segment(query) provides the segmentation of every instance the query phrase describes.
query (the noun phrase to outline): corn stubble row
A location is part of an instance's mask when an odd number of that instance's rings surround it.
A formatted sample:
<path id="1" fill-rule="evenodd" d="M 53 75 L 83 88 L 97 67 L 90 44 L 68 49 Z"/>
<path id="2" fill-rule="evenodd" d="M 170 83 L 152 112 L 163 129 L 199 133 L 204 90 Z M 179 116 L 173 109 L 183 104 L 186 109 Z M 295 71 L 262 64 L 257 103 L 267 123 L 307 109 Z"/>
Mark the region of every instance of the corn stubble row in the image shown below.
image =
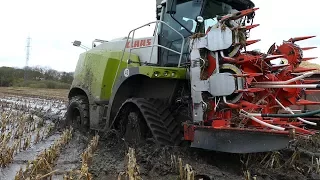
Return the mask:
<path id="1" fill-rule="evenodd" d="M 54 163 L 55 165 L 55 160 L 59 157 L 61 148 L 67 144 L 71 139 L 72 137 L 72 133 L 73 129 L 71 128 L 65 130 L 59 139 L 55 141 L 53 145 L 43 151 L 37 156 L 35 160 L 31 161 L 32 162 L 29 161 L 25 170 L 20 169 L 17 173 L 15 177 L 15 180 L 27 180 L 36 179 L 36 180 L 45 178 L 46 177 L 50 177 L 51 179 L 52 175 L 57 171 L 53 171 Z"/>
<path id="2" fill-rule="evenodd" d="M 129 148 L 126 157 L 125 162 L 126 160 L 126 171 L 124 172 L 120 172 L 118 176 L 118 180 L 142 180 L 142 178 L 140 175 L 140 168 L 138 164 L 137 163 L 135 155 L 135 149 L 131 148 Z M 178 174 L 178 178 L 176 179 L 183 180 L 194 180 L 195 178 L 195 173 L 191 166 L 187 163 L 184 167 L 181 158 L 177 158 L 175 155 L 171 155 L 171 167 L 174 173 Z"/>
<path id="3" fill-rule="evenodd" d="M 36 118 L 31 115 L 27 115 L 23 112 L 3 111 L 0 116 L 0 167 L 5 167 L 12 163 L 14 155 L 18 153 L 27 149 L 47 137 L 49 133 L 53 130 L 53 125 L 51 125 L 44 127 L 43 119 L 36 117 Z"/>
<path id="4" fill-rule="evenodd" d="M 81 155 L 82 162 L 80 170 L 74 170 L 67 172 L 64 176 L 64 180 L 74 180 L 72 179 L 81 180 L 92 180 L 92 176 L 89 172 L 89 167 L 92 163 L 92 159 L 93 155 L 97 148 L 99 139 L 99 135 L 95 135 L 91 140 L 88 146 L 84 152 Z"/>
<path id="5" fill-rule="evenodd" d="M 186 163 L 184 167 L 181 158 L 177 158 L 175 155 L 171 155 L 171 167 L 173 170 L 175 172 L 179 174 L 179 179 L 182 180 L 194 180 L 195 178 L 195 173 L 191 166 L 192 165 L 187 164 Z"/>
<path id="6" fill-rule="evenodd" d="M 131 148 L 128 149 L 128 154 L 127 152 L 125 161 L 126 167 L 126 171 L 124 172 L 120 172 L 118 176 L 118 180 L 128 180 L 126 179 L 133 180 L 142 180 L 141 176 L 140 175 L 140 170 L 139 166 L 136 161 L 135 153 L 135 149 Z"/>

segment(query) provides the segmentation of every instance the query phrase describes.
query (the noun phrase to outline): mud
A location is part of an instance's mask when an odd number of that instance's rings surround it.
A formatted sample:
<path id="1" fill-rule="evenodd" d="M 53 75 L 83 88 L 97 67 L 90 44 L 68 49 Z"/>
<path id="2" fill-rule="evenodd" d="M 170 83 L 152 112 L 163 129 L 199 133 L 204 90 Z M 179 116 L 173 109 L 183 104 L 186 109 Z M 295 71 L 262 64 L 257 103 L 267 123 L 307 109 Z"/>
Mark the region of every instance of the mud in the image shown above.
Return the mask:
<path id="1" fill-rule="evenodd" d="M 83 135 L 76 131 L 75 131 L 72 138 L 71 142 L 70 142 L 63 148 L 59 157 L 57 160 L 55 168 L 52 170 L 58 170 L 53 177 L 53 179 L 62 180 L 63 180 L 63 176 L 65 173 L 74 169 L 80 169 L 81 163 L 81 153 L 84 151 L 88 144 L 89 140 L 89 138 Z"/>
<path id="2" fill-rule="evenodd" d="M 293 148 L 275 153 L 261 153 L 246 155 L 222 153 L 182 147 L 160 147 L 156 145 L 151 141 L 145 144 L 135 147 L 137 162 L 139 166 L 140 174 L 143 179 L 156 179 L 163 180 L 178 179 L 179 175 L 177 168 L 177 160 L 181 157 L 183 165 L 189 164 L 195 172 L 196 178 L 205 180 L 210 179 L 219 180 L 242 179 L 273 180 L 316 179 L 320 179 L 320 162 L 318 158 L 320 157 L 320 141 L 316 137 L 315 139 L 302 141 Z M 114 132 L 109 132 L 101 136 L 97 150 L 93 156 L 93 160 L 89 168 L 94 180 L 111 179 L 117 179 L 119 173 L 126 171 L 126 164 L 125 157 L 129 146 Z M 49 98 L 49 99 L 19 96 L 7 96 L 0 96 L 1 111 L 14 111 L 32 114 L 37 117 L 42 119 L 48 124 L 52 123 L 57 124 L 64 120 L 64 114 L 66 111 L 66 103 L 60 100 Z M 75 132 L 70 143 L 63 147 L 57 160 L 53 170 L 58 170 L 52 178 L 62 180 L 65 173 L 70 170 L 75 169 L 80 169 L 81 161 L 81 153 L 85 150 L 92 135 L 84 136 L 77 132 Z M 57 130 L 38 143 L 31 145 L 31 147 L 14 155 L 13 162 L 6 167 L 0 168 L 0 180 L 12 180 L 18 170 L 25 167 L 28 160 L 34 159 L 36 155 L 49 146 L 60 136 L 61 132 Z"/>
<path id="3" fill-rule="evenodd" d="M 196 174 L 197 179 L 225 180 L 236 179 L 248 179 L 271 180 L 293 180 L 316 179 L 320 178 L 315 162 L 315 155 L 312 162 L 312 156 L 300 151 L 299 155 L 295 156 L 298 151 L 291 149 L 278 152 L 279 156 L 275 156 L 271 153 L 262 153 L 246 155 L 222 153 L 203 150 L 179 147 L 159 147 L 151 143 L 149 143 L 135 148 L 137 161 L 140 169 L 142 179 L 157 179 L 162 180 L 177 179 L 179 175 L 176 169 L 173 157 L 176 159 L 181 158 L 183 163 L 191 165 Z M 116 179 L 119 173 L 125 171 L 126 166 L 125 161 L 125 157 L 128 147 L 121 139 L 107 137 L 107 139 L 101 140 L 99 147 L 93 159 L 94 164 L 90 167 L 90 171 L 93 175 L 94 179 Z"/>

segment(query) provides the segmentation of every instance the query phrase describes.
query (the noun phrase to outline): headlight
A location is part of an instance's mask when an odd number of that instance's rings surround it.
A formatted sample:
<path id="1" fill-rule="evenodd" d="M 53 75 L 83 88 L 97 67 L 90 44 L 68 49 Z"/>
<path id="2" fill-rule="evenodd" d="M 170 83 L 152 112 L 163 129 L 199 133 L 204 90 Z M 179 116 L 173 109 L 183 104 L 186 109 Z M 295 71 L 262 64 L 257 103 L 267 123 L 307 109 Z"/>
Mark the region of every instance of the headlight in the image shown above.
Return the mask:
<path id="1" fill-rule="evenodd" d="M 154 71 L 154 76 L 157 77 L 158 77 L 160 73 L 157 71 L 155 73 Z"/>

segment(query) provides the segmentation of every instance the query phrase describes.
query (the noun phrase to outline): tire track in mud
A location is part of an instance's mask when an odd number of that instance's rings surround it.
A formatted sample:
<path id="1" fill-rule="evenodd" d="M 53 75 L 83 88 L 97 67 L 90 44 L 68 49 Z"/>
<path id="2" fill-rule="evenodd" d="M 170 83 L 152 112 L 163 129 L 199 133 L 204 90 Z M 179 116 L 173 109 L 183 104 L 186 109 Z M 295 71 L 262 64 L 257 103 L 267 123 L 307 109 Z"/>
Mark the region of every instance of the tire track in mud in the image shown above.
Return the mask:
<path id="1" fill-rule="evenodd" d="M 52 178 L 58 180 L 63 180 L 64 175 L 69 171 L 76 169 L 80 169 L 81 163 L 81 155 L 87 147 L 87 146 L 89 142 L 89 138 L 85 136 L 84 136 L 77 131 L 74 131 L 73 136 L 73 137 L 69 143 L 64 147 L 62 149 L 60 153 L 60 155 L 56 161 L 56 166 L 52 169 L 57 171 L 53 176 Z"/>

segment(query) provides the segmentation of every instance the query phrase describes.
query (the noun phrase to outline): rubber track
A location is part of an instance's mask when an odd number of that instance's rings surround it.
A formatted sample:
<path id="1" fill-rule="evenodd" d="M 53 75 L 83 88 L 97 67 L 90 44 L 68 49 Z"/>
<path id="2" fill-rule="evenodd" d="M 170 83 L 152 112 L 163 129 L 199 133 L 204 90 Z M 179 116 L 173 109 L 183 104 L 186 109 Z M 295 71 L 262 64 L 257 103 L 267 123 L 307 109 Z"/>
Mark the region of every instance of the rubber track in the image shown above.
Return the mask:
<path id="1" fill-rule="evenodd" d="M 164 145 L 179 145 L 182 140 L 181 126 L 176 122 L 168 108 L 168 106 L 160 100 L 158 99 L 131 98 L 125 101 L 121 107 L 120 110 L 129 103 L 133 103 L 138 107 L 153 135 L 153 136 L 158 143 Z M 118 116 L 120 111 L 119 111 L 117 115 Z"/>

